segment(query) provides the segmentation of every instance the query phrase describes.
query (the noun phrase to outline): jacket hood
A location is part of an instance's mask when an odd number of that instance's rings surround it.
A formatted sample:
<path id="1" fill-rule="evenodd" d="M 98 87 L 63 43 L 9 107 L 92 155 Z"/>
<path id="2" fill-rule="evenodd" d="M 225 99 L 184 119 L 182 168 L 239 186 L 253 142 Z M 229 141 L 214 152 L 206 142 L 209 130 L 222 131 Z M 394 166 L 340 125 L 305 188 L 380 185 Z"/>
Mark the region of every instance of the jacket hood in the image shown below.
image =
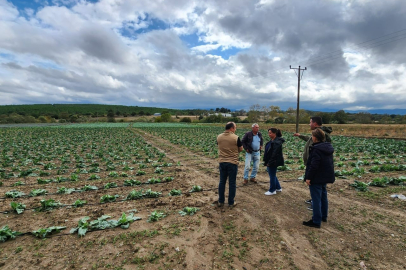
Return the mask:
<path id="1" fill-rule="evenodd" d="M 321 126 L 320 128 L 326 133 L 328 133 L 328 134 L 332 133 L 333 129 L 332 131 L 332 127 Z"/>
<path id="2" fill-rule="evenodd" d="M 277 142 L 281 144 L 283 144 L 285 141 L 286 140 L 282 137 L 276 137 L 273 141 L 274 143 Z"/>
<path id="3" fill-rule="evenodd" d="M 330 142 L 322 142 L 321 143 L 317 143 L 312 145 L 312 148 L 316 149 L 322 152 L 326 155 L 332 155 L 334 153 L 334 149 Z"/>

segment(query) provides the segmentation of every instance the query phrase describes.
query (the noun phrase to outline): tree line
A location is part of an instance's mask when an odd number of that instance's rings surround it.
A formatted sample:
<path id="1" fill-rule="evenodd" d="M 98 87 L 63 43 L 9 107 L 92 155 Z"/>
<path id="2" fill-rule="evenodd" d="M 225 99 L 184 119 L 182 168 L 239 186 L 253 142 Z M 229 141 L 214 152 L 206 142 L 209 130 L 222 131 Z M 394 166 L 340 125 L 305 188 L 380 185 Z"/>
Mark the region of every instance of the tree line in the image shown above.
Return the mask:
<path id="1" fill-rule="evenodd" d="M 296 123 L 296 109 L 290 108 L 283 110 L 278 106 L 262 106 L 258 104 L 251 105 L 248 111 L 242 110 L 233 111 L 224 107 L 206 110 L 200 109 L 194 109 L 182 110 L 152 107 L 88 104 L 41 104 L 37 105 L 8 105 L 0 106 L 0 123 L 22 123 L 83 122 L 102 121 L 115 122 L 117 117 L 123 122 L 126 117 L 137 116 L 137 121 L 171 122 L 171 121 L 190 122 L 222 123 L 230 121 L 246 123 L 262 122 L 279 124 L 284 123 Z M 299 123 L 308 123 L 310 116 L 321 116 L 325 124 L 334 123 L 340 124 L 353 123 L 365 124 L 378 123 L 383 123 L 388 124 L 393 123 L 406 124 L 406 116 L 393 114 L 372 114 L 367 112 L 351 113 L 340 110 L 336 112 L 320 112 L 301 109 L 299 111 Z M 156 113 L 162 114 L 153 118 L 154 119 L 143 117 L 153 115 Z M 187 115 L 193 117 L 178 117 Z"/>
<path id="2" fill-rule="evenodd" d="M 372 114 L 368 112 L 349 113 L 342 110 L 335 112 L 322 112 L 299 109 L 299 124 L 309 123 L 310 116 L 321 116 L 324 124 L 334 123 L 338 124 L 355 123 L 362 124 L 383 123 L 387 124 L 394 123 L 402 124 L 406 123 L 406 115 L 388 114 Z M 262 121 L 270 123 L 296 123 L 297 111 L 291 107 L 284 111 L 278 106 L 263 106 L 257 104 L 250 106 L 250 110 L 247 112 L 249 123 Z M 239 112 L 240 115 L 245 112 Z"/>

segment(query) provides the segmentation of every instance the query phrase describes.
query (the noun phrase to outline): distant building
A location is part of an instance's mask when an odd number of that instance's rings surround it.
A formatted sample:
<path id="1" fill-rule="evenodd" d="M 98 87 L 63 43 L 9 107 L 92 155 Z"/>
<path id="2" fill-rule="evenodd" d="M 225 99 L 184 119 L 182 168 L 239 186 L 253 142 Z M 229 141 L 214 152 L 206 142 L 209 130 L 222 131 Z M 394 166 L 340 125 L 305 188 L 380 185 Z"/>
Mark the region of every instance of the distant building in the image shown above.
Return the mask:
<path id="1" fill-rule="evenodd" d="M 154 113 L 153 116 L 161 116 L 161 113 Z"/>
<path id="2" fill-rule="evenodd" d="M 211 115 L 217 115 L 215 116 L 219 115 L 222 115 L 224 117 L 232 117 L 232 115 L 227 113 L 215 113 L 213 114 L 208 114 Z"/>

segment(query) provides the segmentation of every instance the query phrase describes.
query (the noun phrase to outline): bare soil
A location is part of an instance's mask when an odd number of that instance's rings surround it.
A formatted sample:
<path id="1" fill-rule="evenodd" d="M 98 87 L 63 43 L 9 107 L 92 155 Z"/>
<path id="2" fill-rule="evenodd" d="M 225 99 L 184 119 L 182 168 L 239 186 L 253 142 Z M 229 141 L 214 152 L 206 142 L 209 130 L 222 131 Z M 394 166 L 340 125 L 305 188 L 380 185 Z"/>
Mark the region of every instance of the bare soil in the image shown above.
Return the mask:
<path id="1" fill-rule="evenodd" d="M 283 191 L 273 196 L 264 196 L 269 187 L 269 179 L 262 165 L 257 178 L 259 184 L 242 185 L 243 163 L 239 164 L 238 185 L 235 208 L 219 207 L 215 203 L 218 198 L 217 189 L 219 178 L 217 161 L 141 131 L 133 129 L 148 142 L 166 153 L 173 164 L 180 162 L 181 166 L 167 168 L 176 177 L 173 182 L 151 185 L 152 190 L 161 192 L 165 195 L 173 188 L 182 189 L 182 196 L 109 203 L 102 205 L 88 205 L 81 208 L 62 208 L 44 212 L 25 211 L 21 216 L 12 213 L 0 215 L 0 226 L 7 224 L 15 230 L 25 232 L 48 226 L 67 226 L 66 230 L 47 239 L 39 240 L 30 235 L 24 235 L 0 244 L 0 268 L 5 269 L 406 269 L 406 201 L 390 198 L 390 194 L 406 194 L 405 187 L 371 188 L 373 192 L 363 194 L 348 186 L 354 180 L 340 179 L 328 187 L 329 205 L 328 223 L 323 223 L 320 229 L 304 227 L 301 222 L 311 219 L 311 214 L 305 201 L 309 198 L 309 189 L 298 179 L 302 171 L 277 172 Z M 81 238 L 76 235 L 70 235 L 68 230 L 76 226 L 79 219 L 85 216 L 95 219 L 104 214 L 118 220 L 122 213 L 137 208 L 137 215 L 143 219 L 131 224 L 128 230 L 119 228 L 90 232 Z M 64 195 L 61 202 L 82 199 L 97 201 L 106 191 L 100 190 L 94 192 Z M 153 210 L 161 210 L 168 215 L 161 220 L 151 223 L 146 221 Z M 187 206 L 200 208 L 196 215 L 181 217 L 178 212 Z M 107 191 L 109 194 L 126 194 L 137 187 L 125 187 Z M 29 208 L 38 203 L 41 197 L 22 200 Z M 204 192 L 187 193 L 193 185 L 203 186 Z M 2 199 L 0 203 L 2 209 L 8 209 L 11 199 Z M 66 187 L 81 186 L 78 184 L 65 184 Z M 146 181 L 141 176 L 137 180 Z M 30 184 L 33 179 L 26 179 Z"/>

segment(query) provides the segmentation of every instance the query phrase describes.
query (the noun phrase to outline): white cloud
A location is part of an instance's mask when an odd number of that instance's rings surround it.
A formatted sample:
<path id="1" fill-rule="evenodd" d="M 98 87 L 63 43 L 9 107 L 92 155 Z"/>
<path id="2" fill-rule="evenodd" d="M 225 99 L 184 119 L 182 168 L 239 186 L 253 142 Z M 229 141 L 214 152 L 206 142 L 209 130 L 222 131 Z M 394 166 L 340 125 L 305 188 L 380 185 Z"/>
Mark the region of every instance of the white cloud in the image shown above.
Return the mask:
<path id="1" fill-rule="evenodd" d="M 5 0 L 0 0 L 0 15 L 1 21 L 5 21 L 14 20 L 19 16 L 19 13 L 17 9 L 10 3 Z"/>
<path id="2" fill-rule="evenodd" d="M 203 45 L 192 47 L 191 50 L 193 51 L 206 53 L 210 51 L 218 49 L 221 45 L 219 44 L 214 44 L 212 45 L 208 44 L 210 45 Z"/>

